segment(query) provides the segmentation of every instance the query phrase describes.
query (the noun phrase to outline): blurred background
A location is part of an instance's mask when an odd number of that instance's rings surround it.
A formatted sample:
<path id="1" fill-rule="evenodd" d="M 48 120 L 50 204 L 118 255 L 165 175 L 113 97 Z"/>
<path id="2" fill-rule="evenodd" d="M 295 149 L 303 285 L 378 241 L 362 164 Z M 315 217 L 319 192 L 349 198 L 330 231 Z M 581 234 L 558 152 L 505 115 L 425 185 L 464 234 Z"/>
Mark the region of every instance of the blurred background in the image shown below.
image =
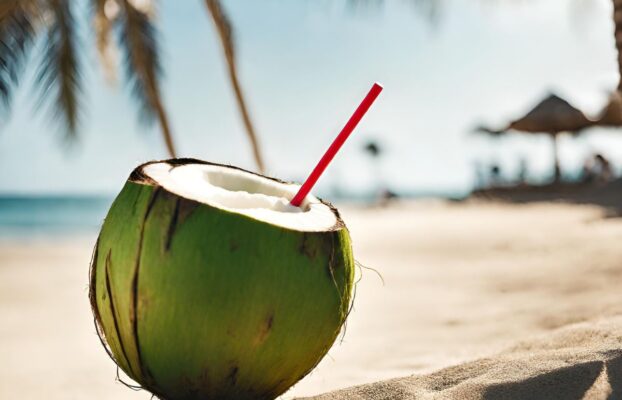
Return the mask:
<path id="1" fill-rule="evenodd" d="M 0 358 L 18 365 L 0 376 L 0 395 L 34 399 L 50 388 L 60 398 L 143 398 L 114 384 L 114 368 L 99 346 L 90 321 L 85 289 L 90 249 L 110 203 L 134 167 L 149 160 L 183 156 L 236 165 L 288 180 L 302 182 L 375 80 L 382 83 L 385 90 L 317 186 L 314 193 L 333 202 L 346 205 L 358 258 L 383 273 L 386 287 L 369 275 L 362 283 L 360 303 L 343 346 L 289 396 L 312 394 L 345 386 L 437 368 L 481 353 L 495 337 L 499 346 L 519 335 L 508 318 L 505 328 L 482 324 L 482 319 L 508 313 L 512 306 L 500 300 L 494 310 L 482 311 L 464 324 L 487 331 L 458 330 L 446 337 L 446 326 L 472 311 L 502 293 L 497 261 L 516 257 L 525 266 L 553 265 L 549 284 L 558 277 L 559 255 L 576 248 L 598 236 L 595 254 L 618 266 L 613 242 L 602 242 L 620 233 L 616 217 L 622 202 L 622 103 L 616 91 L 620 80 L 612 0 L 313 0 L 216 1 L 94 0 L 2 1 L 0 8 L 0 298 Z M 478 264 L 491 266 L 462 292 L 429 302 L 466 272 L 461 266 Z M 412 350 L 392 349 L 403 357 L 381 363 L 386 329 L 415 344 Z M 540 305 L 551 300 L 552 293 L 535 302 L 524 332 L 553 329 Z M 32 374 L 72 353 L 48 382 L 25 388 Z M 598 313 L 570 307 L 571 300 L 563 321 L 576 321 Z M 594 291 L 611 290 L 608 302 L 594 307 L 613 313 L 614 291 L 595 284 Z M 607 231 L 591 232 L 583 222 L 597 220 L 607 224 Z M 420 266 L 448 264 L 441 277 Z M 20 364 L 24 353 L 41 362 L 39 367 Z M 47 285 L 75 290 L 61 299 Z M 488 297 L 478 297 L 483 284 L 495 287 Z M 540 241 L 533 239 L 533 227 L 541 223 Z M 372 232 L 393 232 L 381 242 Z M 567 208 L 559 200 L 590 205 Z M 410 292 L 425 286 L 424 299 Z M 546 256 L 534 260 L 533 245 Z M 421 198 L 453 201 L 412 202 Z M 62 307 L 74 305 L 76 314 Z"/>
<path id="2" fill-rule="evenodd" d="M 301 182 L 374 80 L 385 84 L 385 93 L 315 191 L 328 199 L 371 199 L 381 185 L 402 196 L 434 195 L 464 197 L 476 186 L 488 185 L 493 167 L 498 167 L 496 180 L 541 183 L 551 178 L 553 161 L 550 136 L 514 133 L 493 138 L 472 133 L 480 123 L 499 128 L 523 115 L 551 92 L 564 98 L 591 118 L 596 118 L 618 83 L 611 2 L 607 0 L 537 1 L 366 1 L 226 2 L 226 16 L 231 24 L 238 78 L 267 174 Z M 133 65 L 130 44 L 122 38 L 123 14 L 109 4 L 112 28 L 100 58 L 97 35 L 102 34 L 89 1 L 71 1 L 73 60 L 75 64 L 71 121 L 67 121 L 58 89 L 64 82 L 46 52 L 46 31 L 37 32 L 17 70 L 22 72 L 17 86 L 5 75 L 12 99 L 3 112 L 0 141 L 0 191 L 3 197 L 29 197 L 16 205 L 3 199 L 0 223 L 3 231 L 40 217 L 40 224 L 51 224 L 53 216 L 36 214 L 37 198 L 54 201 L 70 196 L 93 205 L 82 217 L 63 216 L 56 224 L 94 223 L 102 218 L 87 218 L 91 211 L 100 217 L 132 168 L 142 161 L 169 157 L 155 108 L 150 102 L 149 88 L 141 88 L 141 68 L 152 69 L 176 154 L 256 169 L 253 152 L 237 105 L 219 35 L 202 2 L 154 2 L 134 1 L 149 13 L 161 74 L 157 75 L 157 66 Z M 622 156 L 622 137 L 617 129 L 594 127 L 576 136 L 559 136 L 559 159 L 566 180 L 578 180 L 587 159 L 597 153 L 605 156 L 617 174 Z M 365 150 L 371 141 L 382 151 L 378 155 Z"/>

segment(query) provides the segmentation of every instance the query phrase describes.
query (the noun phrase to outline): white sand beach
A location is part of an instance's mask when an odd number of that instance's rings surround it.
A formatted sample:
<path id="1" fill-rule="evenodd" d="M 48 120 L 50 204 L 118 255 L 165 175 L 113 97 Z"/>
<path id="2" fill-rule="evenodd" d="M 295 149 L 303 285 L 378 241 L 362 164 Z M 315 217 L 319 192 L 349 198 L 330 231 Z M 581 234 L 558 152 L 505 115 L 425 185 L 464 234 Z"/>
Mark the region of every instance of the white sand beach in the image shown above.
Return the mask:
<path id="1" fill-rule="evenodd" d="M 618 317 L 595 322 L 578 323 L 560 329 L 536 339 L 525 341 L 499 354 L 451 367 L 426 375 L 401 378 L 370 384 L 313 397 L 318 400 L 360 399 L 475 399 L 502 400 L 539 399 L 543 400 L 558 399 L 596 400 L 617 399 L 622 395 L 622 318 Z"/>
<path id="2" fill-rule="evenodd" d="M 622 341 L 622 218 L 606 218 L 603 208 L 553 203 L 522 205 L 474 202 L 456 203 L 440 202 L 400 203 L 385 209 L 345 207 L 341 211 L 351 231 L 357 261 L 380 272 L 385 284 L 374 271 L 364 269 L 345 335 L 313 372 L 282 397 L 286 399 L 330 393 L 319 399 L 363 399 L 452 398 L 459 399 L 542 398 L 532 394 L 560 393 L 560 398 L 605 399 L 620 388 Z M 88 268 L 94 238 L 58 238 L 53 241 L 0 241 L 0 399 L 150 399 L 149 393 L 131 391 L 115 381 L 115 366 L 103 350 L 95 333 L 87 295 Z M 385 380 L 389 381 L 344 391 L 335 390 Z"/>

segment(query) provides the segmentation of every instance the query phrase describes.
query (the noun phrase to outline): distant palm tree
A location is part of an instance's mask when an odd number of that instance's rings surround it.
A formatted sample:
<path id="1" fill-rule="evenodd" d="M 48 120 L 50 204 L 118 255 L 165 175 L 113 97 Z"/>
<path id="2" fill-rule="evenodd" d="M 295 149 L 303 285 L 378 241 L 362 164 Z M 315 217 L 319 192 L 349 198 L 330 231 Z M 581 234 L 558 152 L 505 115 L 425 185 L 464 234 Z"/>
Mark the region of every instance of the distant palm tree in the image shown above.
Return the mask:
<path id="1" fill-rule="evenodd" d="M 48 101 L 52 107 L 56 118 L 60 118 L 69 137 L 76 136 L 80 120 L 80 99 L 83 91 L 82 70 L 79 53 L 81 49 L 77 29 L 75 13 L 76 1 L 68 0 L 0 0 L 0 99 L 6 112 L 11 104 L 12 93 L 18 84 L 28 58 L 38 39 L 43 41 L 43 52 L 35 80 L 41 95 L 40 103 Z M 142 119 L 147 122 L 157 120 L 169 155 L 175 158 L 176 152 L 168 117 L 163 102 L 159 84 L 161 72 L 157 31 L 154 25 L 155 14 L 153 0 L 90 0 L 98 52 L 107 77 L 112 79 L 115 75 L 115 55 L 117 46 L 122 50 L 126 84 L 131 87 L 132 93 L 139 105 Z M 216 27 L 224 52 L 231 82 L 253 150 L 254 157 L 259 170 L 263 172 L 264 166 L 255 132 L 246 105 L 237 74 L 231 24 L 218 0 L 205 0 L 206 5 Z M 112 38 L 113 32 L 117 33 L 116 47 Z"/>

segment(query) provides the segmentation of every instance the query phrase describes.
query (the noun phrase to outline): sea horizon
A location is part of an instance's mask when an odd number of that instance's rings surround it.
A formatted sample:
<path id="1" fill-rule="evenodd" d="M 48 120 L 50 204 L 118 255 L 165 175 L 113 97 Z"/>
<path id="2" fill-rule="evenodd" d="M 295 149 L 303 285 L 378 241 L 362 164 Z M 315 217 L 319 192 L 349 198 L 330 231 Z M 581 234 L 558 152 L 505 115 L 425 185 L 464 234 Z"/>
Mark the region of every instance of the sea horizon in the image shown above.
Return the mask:
<path id="1" fill-rule="evenodd" d="M 12 238 L 16 239 L 35 238 L 48 239 L 56 237 L 64 238 L 70 236 L 96 235 L 99 230 L 107 212 L 115 197 L 115 194 L 50 193 L 0 193 L 0 239 Z M 319 197 L 332 203 L 362 205 L 373 204 L 378 197 L 372 192 L 358 192 L 327 191 L 318 194 Z M 396 192 L 397 197 L 411 200 L 424 199 L 458 199 L 466 197 L 468 193 L 457 191 L 446 192 L 427 190 L 407 191 Z"/>

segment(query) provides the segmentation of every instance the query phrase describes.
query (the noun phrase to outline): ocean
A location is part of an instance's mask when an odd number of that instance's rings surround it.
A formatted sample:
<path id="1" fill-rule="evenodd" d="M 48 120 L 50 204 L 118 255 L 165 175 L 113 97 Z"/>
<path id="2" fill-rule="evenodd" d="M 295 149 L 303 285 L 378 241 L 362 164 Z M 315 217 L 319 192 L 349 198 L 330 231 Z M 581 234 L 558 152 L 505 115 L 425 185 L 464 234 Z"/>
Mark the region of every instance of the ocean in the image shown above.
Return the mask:
<path id="1" fill-rule="evenodd" d="M 96 234 L 114 198 L 105 196 L 4 196 L 0 198 L 0 238 L 13 237 L 60 236 L 79 234 Z"/>
<path id="2" fill-rule="evenodd" d="M 19 195 L 0 195 L 0 239 L 12 238 L 63 237 L 69 235 L 80 235 L 89 234 L 96 235 L 114 198 L 113 196 L 60 195 L 29 196 Z M 374 196 L 369 194 L 333 192 L 320 197 L 335 203 L 362 204 L 371 204 L 374 200 Z M 400 197 L 412 199 L 417 198 L 461 198 L 467 194 L 459 192 L 452 193 L 436 192 L 418 192 L 414 193 L 400 193 Z"/>

